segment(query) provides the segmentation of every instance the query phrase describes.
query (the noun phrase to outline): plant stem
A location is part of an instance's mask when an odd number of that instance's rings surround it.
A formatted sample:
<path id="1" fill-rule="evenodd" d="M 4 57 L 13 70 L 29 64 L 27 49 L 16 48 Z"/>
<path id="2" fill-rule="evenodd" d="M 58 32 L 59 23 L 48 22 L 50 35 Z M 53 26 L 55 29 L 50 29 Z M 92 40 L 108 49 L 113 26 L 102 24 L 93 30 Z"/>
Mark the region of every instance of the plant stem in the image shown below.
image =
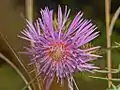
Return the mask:
<path id="1" fill-rule="evenodd" d="M 25 3 L 26 8 L 25 6 L 26 9 L 26 16 L 28 20 L 32 22 L 33 20 L 33 0 L 26 0 Z"/>
<path id="2" fill-rule="evenodd" d="M 116 21 L 117 21 L 118 18 L 120 14 L 120 6 L 119 6 L 114 15 L 112 18 L 110 26 L 110 32 L 111 30 L 110 35 L 112 35 L 112 31 Z"/>
<path id="3" fill-rule="evenodd" d="M 109 0 L 105 0 L 105 8 L 106 22 L 106 32 L 107 44 L 107 48 L 110 48 L 111 47 L 111 38 L 109 24 L 110 26 L 110 5 L 111 1 Z M 107 52 L 107 65 L 109 73 L 108 74 L 108 80 L 109 78 L 108 83 L 108 87 L 110 88 L 112 84 L 111 78 L 112 80 L 112 75 L 111 70 L 112 72 L 111 66 L 112 68 L 111 54 L 111 50 L 109 49 Z"/>
<path id="4" fill-rule="evenodd" d="M 33 19 L 33 0 L 26 0 L 26 16 L 28 20 L 32 23 Z M 41 90 L 41 84 L 39 78 L 36 78 L 36 80 L 39 90 Z M 35 68 L 35 74 L 36 76 L 38 72 L 39 72 L 36 67 L 37 65 L 32 66 Z M 34 47 L 34 43 L 31 42 L 31 46 Z"/>

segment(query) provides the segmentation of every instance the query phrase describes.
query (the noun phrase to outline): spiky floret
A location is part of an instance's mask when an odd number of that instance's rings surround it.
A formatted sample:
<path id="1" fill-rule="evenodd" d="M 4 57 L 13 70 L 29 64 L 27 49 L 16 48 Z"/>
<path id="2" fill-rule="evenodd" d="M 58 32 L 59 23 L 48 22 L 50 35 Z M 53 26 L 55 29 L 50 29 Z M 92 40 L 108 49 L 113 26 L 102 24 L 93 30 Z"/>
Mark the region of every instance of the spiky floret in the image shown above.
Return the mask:
<path id="1" fill-rule="evenodd" d="M 75 83 L 72 75 L 76 72 L 90 71 L 97 68 L 97 67 L 92 64 L 91 64 L 88 62 L 94 60 L 98 57 L 101 57 L 98 55 L 93 54 L 93 50 L 94 50 L 100 47 L 98 46 L 85 49 L 79 48 L 88 43 L 97 37 L 99 32 L 95 32 L 96 28 L 96 27 L 91 21 L 91 20 L 82 19 L 83 13 L 79 12 L 78 13 L 75 17 L 70 23 L 71 24 L 67 25 L 69 23 L 68 21 L 68 17 L 70 12 L 70 8 L 68 11 L 67 6 L 65 6 L 65 10 L 63 14 L 60 6 L 58 7 L 58 11 L 57 18 L 55 19 L 53 19 L 53 10 L 49 10 L 47 6 L 45 9 L 41 9 L 40 14 L 41 12 L 41 18 L 39 18 L 32 24 L 31 22 L 27 21 L 27 27 L 22 31 L 20 32 L 24 35 L 22 36 L 18 36 L 20 37 L 31 42 L 33 44 L 31 47 L 27 47 L 26 50 L 27 50 L 27 54 L 32 57 L 31 60 L 32 63 L 36 65 L 37 69 L 38 69 L 40 74 L 46 79 L 46 90 L 49 90 L 49 88 L 55 76 L 56 76 L 58 80 L 61 84 L 62 86 L 64 78 L 67 78 L 69 84 L 73 82 Z M 57 23 L 55 26 L 54 21 L 58 20 L 57 21 Z M 67 28 L 64 27 L 68 26 L 67 27 Z"/>

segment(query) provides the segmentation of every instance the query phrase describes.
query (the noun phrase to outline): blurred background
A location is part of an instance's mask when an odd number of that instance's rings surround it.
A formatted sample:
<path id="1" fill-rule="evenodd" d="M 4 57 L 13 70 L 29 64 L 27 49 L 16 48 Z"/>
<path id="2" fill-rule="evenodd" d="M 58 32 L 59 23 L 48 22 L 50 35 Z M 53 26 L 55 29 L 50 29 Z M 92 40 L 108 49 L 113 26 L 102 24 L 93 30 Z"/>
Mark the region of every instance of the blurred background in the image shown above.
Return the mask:
<path id="1" fill-rule="evenodd" d="M 16 58 L 4 40 L 5 38 L 16 52 L 18 52 L 22 50 L 25 43 L 24 41 L 17 37 L 17 36 L 24 27 L 25 25 L 25 0 L 1 0 L 0 3 L 0 33 L 2 33 L 2 35 L 0 35 L 0 52 L 16 65 L 20 70 L 24 72 L 24 69 L 19 64 Z M 70 16 L 73 17 L 79 11 L 80 11 L 84 12 L 84 16 L 85 18 L 93 20 L 93 24 L 94 23 L 97 25 L 98 29 L 100 32 L 100 36 L 94 41 L 93 42 L 94 45 L 99 45 L 103 47 L 101 48 L 106 48 L 106 39 L 105 20 L 105 9 L 104 0 L 57 0 L 33 0 L 34 2 L 33 12 L 34 16 L 34 20 L 39 16 L 39 12 L 40 8 L 44 8 L 46 6 L 50 6 L 48 7 L 55 10 L 56 11 L 57 10 L 57 6 L 60 5 L 64 8 L 64 5 L 66 5 L 71 9 L 71 13 Z M 25 85 L 24 81 L 23 81 L 15 70 L 1 58 L 0 59 L 0 90 L 21 90 Z M 105 90 L 107 87 L 107 81 L 100 80 L 89 78 L 88 75 L 93 75 L 91 74 L 85 73 L 79 73 L 75 74 L 75 79 L 77 83 L 80 90 Z M 120 42 L 120 15 L 117 21 L 113 30 L 112 39 L 112 45 L 114 45 L 114 42 Z M 112 58 L 113 68 L 117 68 L 120 63 L 120 48 L 116 48 L 118 49 L 112 49 Z M 104 56 L 102 59 L 98 60 L 95 62 L 101 69 L 105 69 L 106 67 L 106 53 L 101 54 Z M 120 0 L 111 0 L 112 5 L 111 6 L 111 16 L 113 16 L 113 15 L 120 4 Z M 23 55 L 20 55 L 21 60 L 26 63 L 28 58 Z M 95 73 L 97 74 L 93 74 L 95 76 L 100 76 L 105 77 L 106 75 L 107 74 L 103 74 Z M 119 75 L 116 74 L 112 76 L 115 77 L 119 77 L 120 79 Z M 57 90 L 55 89 L 54 89 L 54 85 L 52 85 L 53 89 L 51 90 Z M 65 89 L 57 89 L 60 90 L 67 90 Z"/>

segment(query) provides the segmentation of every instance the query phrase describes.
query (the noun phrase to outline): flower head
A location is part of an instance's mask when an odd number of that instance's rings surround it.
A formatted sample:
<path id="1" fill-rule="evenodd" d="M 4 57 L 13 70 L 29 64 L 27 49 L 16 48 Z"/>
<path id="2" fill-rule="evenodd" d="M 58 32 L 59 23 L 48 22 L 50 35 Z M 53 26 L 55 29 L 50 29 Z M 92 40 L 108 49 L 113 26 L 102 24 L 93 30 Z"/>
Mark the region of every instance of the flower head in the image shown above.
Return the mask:
<path id="1" fill-rule="evenodd" d="M 45 9 L 41 9 L 40 14 L 41 12 L 41 17 L 36 20 L 33 24 L 31 22 L 27 21 L 27 26 L 21 33 L 24 35 L 20 37 L 31 42 L 33 45 L 30 46 L 32 47 L 27 47 L 27 53 L 30 57 L 31 55 L 31 62 L 36 65 L 37 69 L 38 69 L 40 74 L 45 77 L 46 83 L 46 90 L 49 90 L 49 88 L 55 76 L 56 76 L 58 80 L 61 84 L 62 86 L 64 78 L 67 78 L 69 84 L 70 83 L 74 82 L 75 83 L 72 75 L 76 72 L 89 71 L 91 72 L 91 70 L 98 68 L 89 62 L 90 61 L 95 60 L 95 59 L 100 56 L 98 55 L 93 54 L 93 51 L 98 48 L 100 47 L 98 46 L 85 49 L 81 48 L 84 45 L 88 43 L 97 37 L 99 32 L 95 32 L 96 28 L 96 26 L 89 20 L 83 19 L 83 13 L 79 12 L 71 22 L 69 23 L 68 19 L 70 11 L 70 9 L 68 10 L 66 5 L 64 13 L 62 11 L 60 5 L 58 8 L 58 12 L 57 17 L 53 19 L 53 10 L 49 10 L 47 6 Z M 55 21 L 56 23 L 56 24 L 54 23 Z"/>

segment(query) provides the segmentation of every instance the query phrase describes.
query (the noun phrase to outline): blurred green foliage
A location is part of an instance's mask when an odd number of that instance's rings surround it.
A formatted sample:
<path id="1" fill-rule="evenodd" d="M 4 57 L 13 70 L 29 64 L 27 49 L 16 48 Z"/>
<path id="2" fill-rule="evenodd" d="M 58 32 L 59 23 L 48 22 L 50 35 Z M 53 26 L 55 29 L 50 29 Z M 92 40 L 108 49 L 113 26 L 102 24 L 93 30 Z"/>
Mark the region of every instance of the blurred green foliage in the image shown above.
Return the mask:
<path id="1" fill-rule="evenodd" d="M 15 71 L 16 70 L 13 70 L 8 64 L 4 64 L 0 66 L 0 90 L 21 90 L 24 86 L 25 85 L 23 81 L 20 77 Z"/>

